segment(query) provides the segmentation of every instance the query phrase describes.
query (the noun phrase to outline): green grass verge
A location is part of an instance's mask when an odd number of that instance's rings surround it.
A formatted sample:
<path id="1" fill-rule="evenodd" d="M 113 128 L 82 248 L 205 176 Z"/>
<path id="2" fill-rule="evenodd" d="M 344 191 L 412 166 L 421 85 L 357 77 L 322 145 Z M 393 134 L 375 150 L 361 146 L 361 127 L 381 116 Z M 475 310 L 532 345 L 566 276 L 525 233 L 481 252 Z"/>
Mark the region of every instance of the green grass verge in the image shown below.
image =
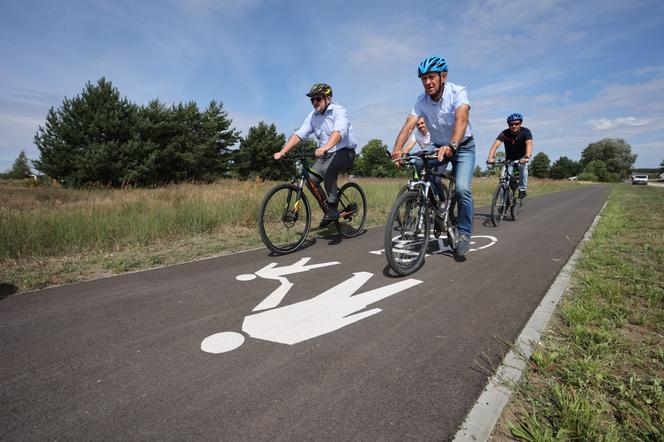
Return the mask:
<path id="1" fill-rule="evenodd" d="M 607 204 L 591 240 L 585 245 L 568 289 L 541 343 L 532 354 L 529 366 L 494 432 L 494 440 L 556 441 L 563 440 L 606 441 L 664 441 L 664 189 L 614 185 Z"/>

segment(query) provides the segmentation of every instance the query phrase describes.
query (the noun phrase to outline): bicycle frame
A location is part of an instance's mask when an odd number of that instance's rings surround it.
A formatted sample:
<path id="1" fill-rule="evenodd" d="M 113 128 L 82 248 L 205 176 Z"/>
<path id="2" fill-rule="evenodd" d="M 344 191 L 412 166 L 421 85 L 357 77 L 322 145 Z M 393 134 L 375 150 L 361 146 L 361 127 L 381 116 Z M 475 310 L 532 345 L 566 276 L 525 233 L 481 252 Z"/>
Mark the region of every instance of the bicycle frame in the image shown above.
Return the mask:
<path id="1" fill-rule="evenodd" d="M 499 180 L 501 182 L 508 182 L 510 185 L 510 190 L 513 191 L 518 185 L 518 177 L 514 172 L 519 163 L 519 160 L 504 160 L 496 163 L 503 166 L 503 170 L 501 176 Z"/>
<path id="2" fill-rule="evenodd" d="M 405 157 L 407 166 L 413 170 L 413 175 L 414 179 L 409 180 L 408 185 L 409 190 L 420 192 L 425 199 L 427 204 L 436 217 L 442 221 L 442 231 L 450 232 L 454 227 L 450 221 L 450 215 L 452 208 L 454 189 L 454 177 L 448 173 L 436 174 L 432 169 L 428 160 L 437 160 L 437 155 L 424 152 L 419 152 L 415 154 L 407 154 Z M 441 201 L 438 195 L 434 190 L 434 185 L 433 181 L 436 176 L 449 180 L 447 186 L 441 182 L 446 198 L 444 207 L 441 207 Z M 424 163 L 422 169 L 421 176 L 418 176 L 415 165 L 412 161 L 413 157 L 422 159 Z M 450 235 L 456 240 L 456 235 L 453 231 Z M 421 227 L 422 219 L 420 218 L 418 227 Z M 436 227 L 436 221 L 433 226 Z"/>
<path id="3" fill-rule="evenodd" d="M 316 173 L 309 168 L 308 160 L 311 155 L 297 155 L 292 157 L 295 161 L 295 164 L 297 176 L 292 176 L 291 183 L 296 184 L 299 189 L 297 197 L 299 200 L 303 187 L 306 185 L 312 195 L 319 205 L 324 214 L 328 211 L 327 196 L 324 189 L 315 183 L 310 175 Z M 344 219 L 351 215 L 353 211 L 343 211 L 338 214 L 340 218 Z"/>
<path id="4" fill-rule="evenodd" d="M 502 166 L 503 169 L 499 178 L 499 182 L 494 193 L 494 198 L 491 209 L 491 218 L 494 226 L 498 226 L 504 217 L 509 208 L 513 221 L 517 218 L 522 206 L 522 200 L 517 200 L 517 193 L 518 183 L 517 176 L 515 172 L 516 168 L 521 160 L 504 160 L 493 163 L 486 163 L 490 166 Z M 500 195 L 500 189 L 503 189 L 503 195 L 498 205 L 497 202 Z M 490 169 L 486 169 L 488 174 Z"/>

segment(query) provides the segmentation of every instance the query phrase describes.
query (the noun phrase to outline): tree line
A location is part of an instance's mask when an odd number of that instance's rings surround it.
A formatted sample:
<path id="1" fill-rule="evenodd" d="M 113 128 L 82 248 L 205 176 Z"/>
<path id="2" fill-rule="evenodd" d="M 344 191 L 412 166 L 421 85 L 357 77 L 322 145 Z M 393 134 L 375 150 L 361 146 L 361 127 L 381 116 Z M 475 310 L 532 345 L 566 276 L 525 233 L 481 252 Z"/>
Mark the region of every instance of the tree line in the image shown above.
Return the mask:
<path id="1" fill-rule="evenodd" d="M 606 138 L 590 144 L 583 150 L 579 161 L 572 160 L 565 156 L 560 157 L 557 161 L 551 164 L 548 156 L 543 152 L 536 154 L 529 168 L 529 173 L 538 178 L 546 178 L 559 179 L 575 177 L 580 180 L 608 182 L 614 182 L 623 180 L 629 177 L 632 172 L 637 155 L 631 153 L 631 147 L 625 140 L 616 138 Z M 664 171 L 664 159 L 659 167 Z"/>
<path id="2" fill-rule="evenodd" d="M 79 96 L 66 98 L 58 109 L 50 108 L 44 125 L 38 128 L 33 140 L 40 152 L 39 158 L 31 162 L 37 170 L 67 186 L 77 187 L 95 185 L 114 187 L 131 186 L 151 186 L 189 181 L 204 182 L 225 178 L 282 180 L 288 178 L 294 173 L 294 164 L 286 156 L 286 161 L 273 161 L 272 155 L 286 143 L 285 135 L 278 132 L 275 125 L 261 122 L 242 138 L 222 104 L 213 100 L 203 111 L 193 102 L 167 105 L 156 99 L 141 107 L 120 96 L 120 92 L 104 77 L 95 84 L 87 83 Z M 544 152 L 537 153 L 529 167 L 534 177 L 560 179 L 573 176 L 596 181 L 615 181 L 629 177 L 636 157 L 627 143 L 620 139 L 605 139 L 588 145 L 577 162 L 563 156 L 552 164 Z M 380 139 L 371 139 L 362 149 L 350 173 L 361 176 L 393 177 L 405 172 L 395 168 L 386 152 L 387 147 Z M 22 151 L 11 170 L 2 176 L 6 178 L 21 178 L 31 175 L 26 155 Z M 316 144 L 306 139 L 293 153 L 313 153 Z"/>

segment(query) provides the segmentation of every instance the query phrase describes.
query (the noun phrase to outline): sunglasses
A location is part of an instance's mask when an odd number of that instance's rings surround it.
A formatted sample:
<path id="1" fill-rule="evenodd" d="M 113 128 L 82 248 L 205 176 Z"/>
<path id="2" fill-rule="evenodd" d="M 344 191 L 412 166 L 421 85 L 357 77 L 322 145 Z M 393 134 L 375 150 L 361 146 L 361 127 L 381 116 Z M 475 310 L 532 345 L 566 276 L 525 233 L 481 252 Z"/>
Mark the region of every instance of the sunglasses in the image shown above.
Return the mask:
<path id="1" fill-rule="evenodd" d="M 521 122 L 513 122 L 508 124 L 510 125 L 508 126 L 520 126 L 521 124 Z"/>
<path id="2" fill-rule="evenodd" d="M 312 104 L 320 101 L 324 101 L 324 98 L 326 97 L 321 96 L 317 96 L 315 97 L 311 97 L 310 100 Z"/>

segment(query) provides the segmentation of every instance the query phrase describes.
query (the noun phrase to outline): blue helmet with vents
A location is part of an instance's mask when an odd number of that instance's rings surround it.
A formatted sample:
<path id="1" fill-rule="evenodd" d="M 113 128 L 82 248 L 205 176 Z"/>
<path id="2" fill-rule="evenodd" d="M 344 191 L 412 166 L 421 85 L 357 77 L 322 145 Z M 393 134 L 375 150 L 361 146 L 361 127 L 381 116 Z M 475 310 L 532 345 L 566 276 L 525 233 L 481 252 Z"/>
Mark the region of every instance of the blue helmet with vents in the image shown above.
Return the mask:
<path id="1" fill-rule="evenodd" d="M 511 113 L 507 118 L 507 122 L 508 124 L 514 121 L 518 121 L 523 122 L 523 115 L 519 113 Z"/>
<path id="2" fill-rule="evenodd" d="M 448 71 L 448 67 L 446 62 L 444 58 L 437 56 L 429 56 L 420 63 L 418 67 L 418 77 L 430 72 L 437 72 L 439 73 Z"/>

